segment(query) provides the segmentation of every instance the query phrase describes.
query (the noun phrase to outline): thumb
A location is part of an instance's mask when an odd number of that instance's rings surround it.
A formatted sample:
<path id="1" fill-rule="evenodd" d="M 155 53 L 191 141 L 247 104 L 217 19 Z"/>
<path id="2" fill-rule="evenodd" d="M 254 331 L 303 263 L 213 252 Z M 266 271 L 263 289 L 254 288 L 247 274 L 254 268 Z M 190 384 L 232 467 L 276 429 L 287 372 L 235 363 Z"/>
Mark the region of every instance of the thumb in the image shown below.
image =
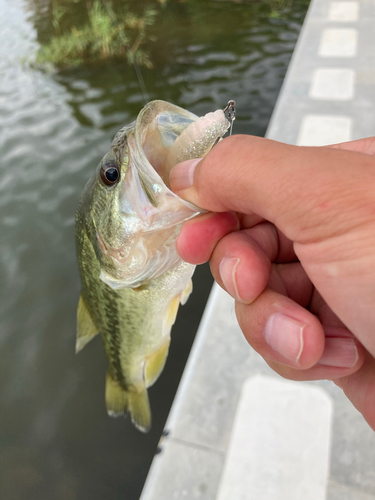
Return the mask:
<path id="1" fill-rule="evenodd" d="M 171 188 L 181 197 L 207 210 L 217 212 L 234 211 L 247 214 L 256 214 L 273 223 L 290 239 L 296 242 L 325 238 L 332 234 L 332 220 L 338 232 L 344 225 L 347 229 L 348 219 L 358 223 L 359 212 L 373 206 L 373 191 L 375 183 L 375 158 L 361 152 L 325 147 L 303 147 L 293 146 L 266 139 L 244 135 L 236 135 L 225 139 L 216 145 L 203 160 L 190 160 L 177 165 L 173 168 L 170 178 Z M 352 217 L 354 211 L 358 217 Z"/>
<path id="2" fill-rule="evenodd" d="M 293 244 L 294 251 L 307 275 L 325 301 L 350 331 L 354 333 L 366 348 L 375 356 L 375 338 L 374 334 L 375 314 L 374 304 L 375 298 L 375 207 L 374 203 L 375 181 L 375 157 L 370 154 L 338 147 L 297 147 L 251 136 L 239 135 L 225 139 L 215 146 L 205 158 L 197 163 L 187 162 L 176 165 L 171 174 L 171 186 L 180 196 L 205 209 L 218 212 L 235 211 L 244 214 L 255 214 L 273 223 Z M 239 217 L 246 230 L 246 220 L 254 218 Z"/>

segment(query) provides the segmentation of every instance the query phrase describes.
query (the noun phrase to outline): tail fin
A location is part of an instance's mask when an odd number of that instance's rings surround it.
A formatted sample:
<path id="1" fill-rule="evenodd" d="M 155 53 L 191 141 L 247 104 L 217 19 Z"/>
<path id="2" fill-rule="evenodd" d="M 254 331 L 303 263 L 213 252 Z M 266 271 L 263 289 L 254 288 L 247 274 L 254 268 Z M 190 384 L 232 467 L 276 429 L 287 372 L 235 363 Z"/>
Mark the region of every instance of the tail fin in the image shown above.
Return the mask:
<path id="1" fill-rule="evenodd" d="M 151 426 L 151 413 L 147 391 L 144 385 L 137 387 L 130 387 L 126 390 L 113 378 L 108 370 L 106 381 L 106 392 L 105 396 L 108 415 L 115 417 L 123 415 L 129 412 L 133 423 L 141 432 L 148 432 Z"/>
<path id="2" fill-rule="evenodd" d="M 129 411 L 133 424 L 141 431 L 146 433 L 150 430 L 151 424 L 151 413 L 147 390 L 144 385 L 141 391 L 131 390 L 129 392 Z"/>

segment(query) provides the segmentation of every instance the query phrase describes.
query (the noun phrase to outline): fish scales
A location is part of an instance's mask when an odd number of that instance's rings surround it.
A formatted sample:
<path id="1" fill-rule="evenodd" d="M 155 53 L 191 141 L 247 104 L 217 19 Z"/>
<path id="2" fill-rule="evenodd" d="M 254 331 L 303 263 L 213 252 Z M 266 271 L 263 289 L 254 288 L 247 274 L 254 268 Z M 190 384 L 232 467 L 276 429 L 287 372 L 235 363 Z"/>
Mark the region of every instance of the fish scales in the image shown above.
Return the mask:
<path id="1" fill-rule="evenodd" d="M 109 416 L 120 416 L 129 412 L 134 425 L 146 432 L 152 424 L 147 389 L 156 381 L 164 366 L 168 352 L 171 328 L 180 302 L 184 304 L 191 290 L 190 282 L 195 267 L 182 261 L 175 248 L 175 241 L 182 223 L 203 211 L 182 199 L 169 190 L 169 172 L 176 162 L 193 157 L 202 157 L 225 134 L 230 124 L 221 110 L 200 118 L 181 108 L 162 101 L 153 101 L 144 107 L 135 122 L 121 129 L 116 135 L 114 141 L 82 193 L 76 217 L 76 245 L 82 288 L 78 309 L 77 352 L 83 348 L 96 334 L 100 333 L 109 364 L 106 383 L 106 405 Z"/>

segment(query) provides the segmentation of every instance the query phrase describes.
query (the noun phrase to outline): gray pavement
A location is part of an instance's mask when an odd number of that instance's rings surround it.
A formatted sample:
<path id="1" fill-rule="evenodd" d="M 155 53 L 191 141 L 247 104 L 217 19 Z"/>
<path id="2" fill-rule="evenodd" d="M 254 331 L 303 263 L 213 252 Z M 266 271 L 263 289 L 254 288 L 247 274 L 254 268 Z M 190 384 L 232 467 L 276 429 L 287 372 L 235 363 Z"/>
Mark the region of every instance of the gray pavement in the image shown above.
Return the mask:
<path id="1" fill-rule="evenodd" d="M 375 500 L 375 434 L 334 384 L 328 381 L 301 383 L 286 381 L 276 375 L 245 341 L 235 319 L 232 299 L 215 284 L 213 289 L 166 426 L 166 434 L 159 443 L 161 451 L 154 460 L 140 500 L 202 499 L 207 500 Z M 375 2 L 371 0 L 345 1 L 313 0 L 308 13 L 267 133 L 270 138 L 293 144 L 320 145 L 375 135 Z"/>

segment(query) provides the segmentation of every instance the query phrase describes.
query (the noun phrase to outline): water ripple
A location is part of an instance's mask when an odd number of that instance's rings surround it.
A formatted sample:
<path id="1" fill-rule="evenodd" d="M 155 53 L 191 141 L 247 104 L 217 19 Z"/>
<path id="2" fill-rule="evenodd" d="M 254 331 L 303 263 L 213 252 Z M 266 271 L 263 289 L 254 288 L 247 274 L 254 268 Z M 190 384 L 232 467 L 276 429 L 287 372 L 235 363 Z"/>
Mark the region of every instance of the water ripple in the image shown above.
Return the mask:
<path id="1" fill-rule="evenodd" d="M 119 128 L 134 119 L 144 102 L 134 70 L 121 62 L 66 71 L 52 75 L 41 73 L 22 61 L 33 61 L 38 47 L 38 35 L 32 23 L 33 3 L 28 0 L 0 0 L 0 144 L 1 152 L 0 173 L 0 343 L 1 347 L 0 380 L 2 429 L 6 437 L 1 457 L 6 465 L 5 498 L 29 498 L 33 500 L 113 499 L 120 497 L 137 498 L 169 406 L 155 405 L 155 429 L 146 440 L 124 421 L 113 421 L 106 417 L 103 404 L 105 361 L 100 342 L 90 344 L 77 359 L 74 354 L 75 315 L 80 286 L 75 259 L 74 216 L 80 193 Z M 278 92 L 297 36 L 303 14 L 301 8 L 284 20 L 267 20 L 263 5 L 222 2 L 177 2 L 170 0 L 161 25 L 155 26 L 157 40 L 150 49 L 154 71 L 142 70 L 150 98 L 164 99 L 187 108 L 198 115 L 223 107 L 230 98 L 237 101 L 237 119 L 234 126 L 235 133 L 264 134 Z M 175 336 L 175 343 L 194 338 L 191 329 L 198 324 L 203 299 L 193 297 L 181 313 L 186 315 L 180 325 L 188 331 Z M 155 388 L 152 396 L 170 402 L 179 377 L 173 373 L 167 398 L 164 387 Z M 44 24 L 49 22 L 49 2 L 37 2 L 44 5 Z M 180 357 L 182 366 L 189 348 Z"/>

